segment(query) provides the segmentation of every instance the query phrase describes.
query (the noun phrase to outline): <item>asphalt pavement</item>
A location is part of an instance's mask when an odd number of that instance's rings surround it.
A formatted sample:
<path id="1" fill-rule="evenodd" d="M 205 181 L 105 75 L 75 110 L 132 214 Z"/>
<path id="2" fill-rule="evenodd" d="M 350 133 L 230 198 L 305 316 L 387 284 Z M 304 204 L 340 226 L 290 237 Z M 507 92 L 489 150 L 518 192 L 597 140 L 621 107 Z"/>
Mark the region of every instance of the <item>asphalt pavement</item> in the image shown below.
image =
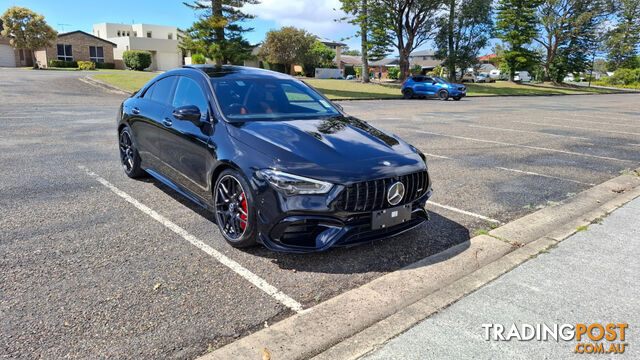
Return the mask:
<path id="1" fill-rule="evenodd" d="M 213 216 L 153 179 L 137 181 L 126 178 L 118 161 L 115 114 L 124 96 L 78 81 L 85 74 L 76 72 L 0 69 L 0 166 L 0 318 L 0 356 L 34 358 L 193 358 L 295 313 L 270 292 L 247 280 L 251 275 L 306 308 L 469 239 L 475 231 L 496 226 L 566 198 L 640 164 L 640 113 L 637 94 L 516 98 L 478 98 L 459 101 L 408 100 L 341 102 L 347 112 L 404 138 L 428 154 L 435 194 L 428 206 L 431 222 L 400 236 L 367 245 L 307 255 L 273 253 L 261 247 L 239 250 L 229 247 L 218 232 Z M 121 192 L 159 216 L 155 218 L 113 190 Z M 229 259 L 248 272 L 243 272 L 219 259 Z"/>
<path id="2" fill-rule="evenodd" d="M 640 359 L 640 351 L 637 345 L 637 325 L 640 321 L 640 288 L 636 281 L 640 266 L 640 242 L 640 228 L 637 223 L 640 218 L 640 198 L 637 198 L 597 223 L 561 242 L 557 247 L 530 260 L 477 291 L 471 294 L 388 342 L 378 350 L 364 357 L 365 360 L 424 359 L 578 359 L 587 358 Z M 612 341 L 605 339 L 595 341 L 582 334 L 581 339 L 540 341 L 536 340 L 518 341 L 515 336 L 509 341 L 495 340 L 496 327 L 482 326 L 496 324 L 505 327 L 504 338 L 514 325 L 520 330 L 523 324 L 544 324 L 551 327 L 555 324 L 583 324 L 587 327 L 593 324 L 626 324 L 623 341 L 620 328 L 616 329 L 617 338 Z M 625 343 L 623 353 L 584 353 L 601 343 L 605 351 L 610 351 L 612 343 L 620 351 Z M 591 333 L 596 339 L 601 333 L 596 325 Z M 521 337 L 525 331 L 518 330 Z"/>

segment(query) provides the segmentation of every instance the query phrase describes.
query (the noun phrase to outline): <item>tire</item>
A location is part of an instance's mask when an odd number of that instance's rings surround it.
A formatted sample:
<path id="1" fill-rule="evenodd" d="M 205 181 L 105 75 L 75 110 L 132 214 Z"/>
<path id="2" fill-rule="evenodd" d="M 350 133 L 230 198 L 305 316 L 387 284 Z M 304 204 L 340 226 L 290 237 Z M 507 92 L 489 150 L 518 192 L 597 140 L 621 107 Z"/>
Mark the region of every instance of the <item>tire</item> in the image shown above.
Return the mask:
<path id="1" fill-rule="evenodd" d="M 126 175 L 131 178 L 139 178 L 144 177 L 148 174 L 141 168 L 141 160 L 137 150 L 133 136 L 129 127 L 125 126 L 119 133 L 119 149 L 121 164 Z"/>
<path id="2" fill-rule="evenodd" d="M 439 99 L 444 101 L 448 100 L 449 96 L 449 92 L 448 91 L 443 89 L 444 90 L 440 90 L 437 94 Z"/>
<path id="3" fill-rule="evenodd" d="M 459 97 L 454 97 L 452 98 L 456 101 L 460 101 L 461 99 L 461 97 L 457 96 Z"/>
<path id="4" fill-rule="evenodd" d="M 404 99 L 412 99 L 414 96 L 414 92 L 411 88 L 407 88 L 402 91 Z"/>
<path id="5" fill-rule="evenodd" d="M 232 246 L 238 248 L 244 248 L 256 245 L 257 233 L 257 224 L 254 203 L 254 198 L 249 185 L 244 176 L 236 170 L 230 169 L 225 169 L 217 178 L 213 193 L 216 222 L 225 240 Z"/>

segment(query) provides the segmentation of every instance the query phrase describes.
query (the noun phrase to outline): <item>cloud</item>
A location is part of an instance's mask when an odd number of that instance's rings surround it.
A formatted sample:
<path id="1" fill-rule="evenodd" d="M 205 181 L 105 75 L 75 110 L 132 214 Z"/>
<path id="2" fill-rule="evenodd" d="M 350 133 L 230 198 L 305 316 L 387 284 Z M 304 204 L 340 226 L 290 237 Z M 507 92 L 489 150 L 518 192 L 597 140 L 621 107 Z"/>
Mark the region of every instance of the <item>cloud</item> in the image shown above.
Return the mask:
<path id="1" fill-rule="evenodd" d="M 353 36 L 356 30 L 354 26 L 345 22 L 339 22 L 333 21 L 345 15 L 340 9 L 340 0 L 261 0 L 261 4 L 251 5 L 244 5 L 243 10 L 250 14 L 254 15 L 260 19 L 274 21 L 279 27 L 286 26 L 293 26 L 304 29 L 318 36 L 336 40 Z"/>

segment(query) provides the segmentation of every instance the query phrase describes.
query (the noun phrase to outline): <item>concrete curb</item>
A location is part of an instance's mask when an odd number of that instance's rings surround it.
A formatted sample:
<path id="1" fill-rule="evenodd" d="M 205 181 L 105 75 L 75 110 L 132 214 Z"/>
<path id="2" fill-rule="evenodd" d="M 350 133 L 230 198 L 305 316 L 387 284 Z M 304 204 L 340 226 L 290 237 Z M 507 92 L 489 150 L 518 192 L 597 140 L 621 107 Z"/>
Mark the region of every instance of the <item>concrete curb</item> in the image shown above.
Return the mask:
<path id="1" fill-rule="evenodd" d="M 640 176 L 622 175 L 578 194 L 562 204 L 543 209 L 491 231 L 489 235 L 481 235 L 394 272 L 385 275 L 369 283 L 328 300 L 300 314 L 294 315 L 275 324 L 201 357 L 200 360 L 244 358 L 257 358 L 264 347 L 271 351 L 272 359 L 306 359 L 314 356 L 318 359 L 352 359 L 363 355 L 432 314 L 524 262 L 534 255 L 577 231 L 577 227 L 585 225 L 640 195 Z"/>
<path id="2" fill-rule="evenodd" d="M 90 75 L 79 78 L 79 80 L 87 84 L 95 86 L 101 87 L 111 92 L 125 95 L 130 96 L 135 93 L 128 91 L 116 86 L 95 78 L 91 75 Z"/>

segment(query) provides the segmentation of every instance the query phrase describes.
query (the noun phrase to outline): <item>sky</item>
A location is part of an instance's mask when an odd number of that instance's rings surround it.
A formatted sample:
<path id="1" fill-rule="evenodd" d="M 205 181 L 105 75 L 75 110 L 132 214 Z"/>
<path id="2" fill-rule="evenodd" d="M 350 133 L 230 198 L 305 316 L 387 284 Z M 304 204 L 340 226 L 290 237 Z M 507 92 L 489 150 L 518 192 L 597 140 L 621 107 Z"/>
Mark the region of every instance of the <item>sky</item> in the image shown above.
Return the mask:
<path id="1" fill-rule="evenodd" d="M 184 29 L 189 27 L 197 18 L 196 13 L 183 4 L 183 0 L 113 0 L 104 1 L 68 0 L 0 0 L 0 12 L 11 6 L 27 7 L 38 13 L 43 14 L 47 23 L 60 32 L 81 30 L 92 34 L 92 25 L 105 22 L 130 24 L 137 23 L 172 26 Z M 256 44 L 264 40 L 266 32 L 286 26 L 293 26 L 304 29 L 318 36 L 346 43 L 351 49 L 359 49 L 359 39 L 352 36 L 356 30 L 352 24 L 334 21 L 344 15 L 339 10 L 339 0 L 262 0 L 259 5 L 247 5 L 243 8 L 245 12 L 256 15 L 255 19 L 249 21 L 245 25 L 256 30 L 245 35 L 249 42 Z M 431 48 L 429 43 L 420 49 Z"/>

